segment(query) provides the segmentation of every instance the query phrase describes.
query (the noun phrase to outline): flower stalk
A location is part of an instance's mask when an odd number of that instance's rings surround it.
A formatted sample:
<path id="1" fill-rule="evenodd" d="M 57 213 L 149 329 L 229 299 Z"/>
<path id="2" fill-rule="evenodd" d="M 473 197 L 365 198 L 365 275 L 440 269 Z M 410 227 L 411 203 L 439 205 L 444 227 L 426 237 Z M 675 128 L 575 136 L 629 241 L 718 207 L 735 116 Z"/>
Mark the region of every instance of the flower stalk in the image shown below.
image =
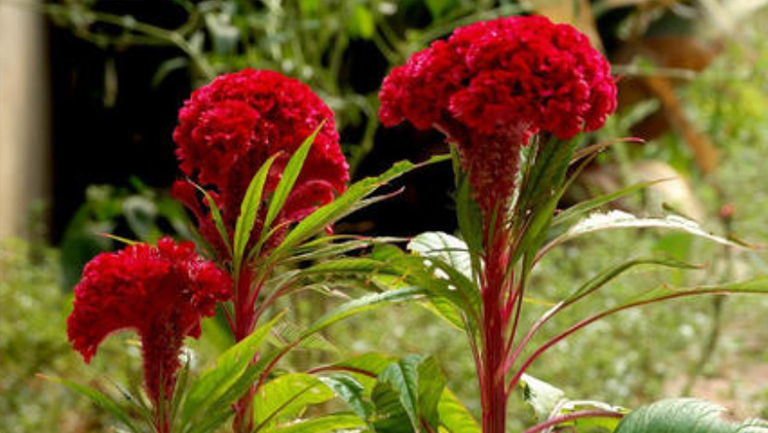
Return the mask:
<path id="1" fill-rule="evenodd" d="M 599 129 L 616 107 L 616 89 L 607 60 L 590 46 L 587 38 L 570 26 L 553 24 L 546 17 L 503 17 L 457 29 L 448 39 L 435 42 L 428 48 L 413 55 L 406 64 L 395 68 L 385 80 L 380 94 L 382 123 L 390 127 L 407 120 L 419 129 L 436 129 L 446 135 L 456 161 L 460 231 L 470 249 L 475 284 L 480 292 L 481 304 L 477 324 L 468 314 L 465 323 L 476 366 L 482 406 L 482 428 L 484 433 L 505 433 L 507 398 L 530 362 L 525 362 L 507 383 L 507 377 L 520 354 L 542 323 L 537 324 L 515 345 L 528 278 L 552 217 L 576 143 L 572 138 L 582 132 Z M 548 137 L 534 146 L 524 161 L 520 153 L 535 138 Z"/>

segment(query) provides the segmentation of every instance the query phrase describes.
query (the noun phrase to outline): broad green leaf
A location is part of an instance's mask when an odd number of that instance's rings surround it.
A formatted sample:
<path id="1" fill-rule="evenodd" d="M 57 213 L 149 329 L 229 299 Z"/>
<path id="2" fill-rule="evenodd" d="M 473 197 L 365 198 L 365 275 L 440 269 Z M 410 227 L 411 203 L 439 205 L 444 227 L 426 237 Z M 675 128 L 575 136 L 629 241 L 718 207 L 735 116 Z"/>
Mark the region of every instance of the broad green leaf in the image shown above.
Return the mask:
<path id="1" fill-rule="evenodd" d="M 373 404 L 365 398 L 366 391 L 365 386 L 352 376 L 348 374 L 338 374 L 320 378 L 327 387 L 334 391 L 337 397 L 344 401 L 359 418 L 368 422 L 372 415 L 374 410 Z"/>
<path id="2" fill-rule="evenodd" d="M 282 313 L 267 323 L 259 327 L 249 336 L 227 350 L 216 360 L 215 365 L 207 370 L 192 384 L 182 411 L 182 420 L 184 424 L 188 423 L 193 417 L 205 410 L 208 405 L 226 393 L 227 391 L 243 374 L 254 357 L 273 326 L 281 319 Z"/>
<path id="3" fill-rule="evenodd" d="M 416 355 L 411 355 L 389 365 L 379 376 L 373 391 L 372 398 L 377 408 L 377 418 L 376 427 L 377 431 L 393 432 L 406 431 L 421 432 L 421 426 L 418 406 L 419 388 L 418 365 L 424 358 Z M 410 423 L 410 430 L 406 427 Z"/>
<path id="4" fill-rule="evenodd" d="M 670 399 L 660 401 L 633 411 L 620 422 L 614 433 L 755 433 L 768 433 L 768 422 L 754 419 L 745 421 L 741 423 L 727 421 L 722 417 L 725 409 L 712 403 L 693 399 Z"/>
<path id="5" fill-rule="evenodd" d="M 584 215 L 610 202 L 620 199 L 658 183 L 665 181 L 666 179 L 638 183 L 614 192 L 596 197 L 577 204 L 568 208 L 553 218 L 552 227 L 557 226 L 571 222 Z"/>
<path id="6" fill-rule="evenodd" d="M 320 379 L 310 374 L 298 373 L 292 373 L 280 376 L 268 382 L 258 389 L 254 405 L 254 425 L 258 426 L 256 431 L 261 431 L 280 422 L 300 416 L 308 405 L 322 403 L 331 399 L 336 395 Z"/>
<path id="7" fill-rule="evenodd" d="M 435 357 L 429 356 L 420 363 L 418 370 L 418 398 L 419 410 L 422 421 L 436 429 L 440 422 L 439 404 L 446 386 L 446 379 L 441 370 Z"/>
<path id="8" fill-rule="evenodd" d="M 138 433 L 140 432 L 132 423 L 128 414 L 110 397 L 95 389 L 81 385 L 69 380 L 51 376 L 39 375 L 37 376 L 62 385 L 86 397 L 99 406 L 106 410 L 124 425 L 133 432 Z"/>
<path id="9" fill-rule="evenodd" d="M 442 394 L 440 401 L 438 405 L 438 409 L 441 427 L 451 433 L 481 433 L 481 429 L 477 421 L 453 393 L 446 387 Z"/>
<path id="10" fill-rule="evenodd" d="M 565 401 L 565 394 L 562 390 L 532 376 L 524 374 L 519 383 L 523 390 L 524 401 L 532 407 L 539 421 L 544 421 L 554 414 L 555 410 L 561 402 Z"/>
<path id="11" fill-rule="evenodd" d="M 716 236 L 703 230 L 696 222 L 676 215 L 670 215 L 663 218 L 639 218 L 631 214 L 621 211 L 616 210 L 605 213 L 594 213 L 573 226 L 562 235 L 552 240 L 546 248 L 548 249 L 586 234 L 600 231 L 627 228 L 654 228 L 680 231 L 724 245 L 740 248 L 745 248 L 736 243 L 721 237 Z"/>
<path id="12" fill-rule="evenodd" d="M 240 212 L 236 222 L 236 226 L 234 235 L 233 258 L 237 265 L 242 260 L 245 249 L 250 239 L 263 199 L 263 193 L 270 169 L 277 155 L 271 157 L 265 162 L 254 176 L 247 189 L 242 202 Z"/>
<path id="13" fill-rule="evenodd" d="M 411 240 L 407 246 L 408 250 L 416 253 L 421 256 L 429 258 L 437 258 L 461 273 L 469 279 L 473 281 L 471 260 L 467 244 L 463 241 L 453 236 L 443 232 L 426 232 L 418 235 Z"/>
<path id="14" fill-rule="evenodd" d="M 313 419 L 297 421 L 269 430 L 270 433 L 323 433 L 346 432 L 354 432 L 366 427 L 366 424 L 354 414 L 345 414 L 341 413 L 337 414 L 328 415 Z"/>
<path id="15" fill-rule="evenodd" d="M 445 379 L 440 371 L 436 361 L 433 357 L 426 358 L 419 356 L 411 355 L 391 364 L 382 371 L 372 392 L 372 397 L 377 409 L 376 430 L 382 432 L 414 431 L 419 432 L 425 431 L 421 423 L 429 425 L 433 431 L 437 429 L 439 422 L 438 404 L 445 386 Z"/>
<path id="16" fill-rule="evenodd" d="M 324 126 L 326 121 L 323 121 L 304 141 L 300 147 L 293 154 L 282 172 L 280 180 L 272 196 L 262 230 L 261 237 L 263 238 L 282 209 L 290 194 L 300 174 L 306 159 L 317 135 Z"/>

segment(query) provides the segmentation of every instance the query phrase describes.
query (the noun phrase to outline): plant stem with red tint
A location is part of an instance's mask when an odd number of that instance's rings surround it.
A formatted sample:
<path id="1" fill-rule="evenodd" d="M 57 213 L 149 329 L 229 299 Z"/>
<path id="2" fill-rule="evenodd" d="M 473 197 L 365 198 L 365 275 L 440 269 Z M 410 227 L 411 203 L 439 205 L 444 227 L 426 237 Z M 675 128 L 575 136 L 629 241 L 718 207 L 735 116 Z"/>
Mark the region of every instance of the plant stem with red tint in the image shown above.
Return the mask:
<path id="1" fill-rule="evenodd" d="M 246 265 L 241 268 L 236 282 L 237 286 L 235 296 L 234 338 L 236 343 L 241 341 L 247 337 L 253 332 L 256 321 L 254 305 L 261 287 L 255 280 L 255 273 Z M 247 433 L 253 429 L 253 402 L 257 389 L 254 383 L 238 401 L 234 407 L 235 414 L 233 424 L 233 430 L 237 433 Z"/>
<path id="2" fill-rule="evenodd" d="M 509 323 L 508 316 L 505 312 L 507 308 L 506 295 L 512 285 L 511 277 L 507 273 L 509 262 L 508 236 L 503 222 L 499 221 L 492 235 L 493 239 L 486 240 L 486 251 L 485 270 L 481 280 L 481 289 L 483 306 L 482 327 L 482 365 L 476 365 L 480 379 L 483 433 L 505 433 L 506 413 L 507 395 L 505 376 L 503 371 L 507 341 L 506 337 Z"/>

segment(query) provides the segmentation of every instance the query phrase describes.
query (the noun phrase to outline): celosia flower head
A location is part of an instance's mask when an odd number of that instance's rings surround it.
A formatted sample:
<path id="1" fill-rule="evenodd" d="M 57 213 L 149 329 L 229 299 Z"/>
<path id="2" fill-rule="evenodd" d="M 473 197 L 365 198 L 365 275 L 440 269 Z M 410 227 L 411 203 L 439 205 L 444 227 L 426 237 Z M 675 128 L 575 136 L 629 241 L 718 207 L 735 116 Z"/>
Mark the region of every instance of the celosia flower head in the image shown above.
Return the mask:
<path id="1" fill-rule="evenodd" d="M 420 129 L 436 128 L 444 132 L 458 146 L 464 167 L 469 173 L 475 196 L 482 210 L 488 215 L 501 200 L 502 206 L 512 195 L 520 148 L 527 145 L 531 136 L 539 132 L 547 132 L 561 139 L 568 139 L 583 131 L 599 129 L 616 107 L 616 88 L 608 63 L 602 55 L 591 47 L 587 38 L 569 25 L 555 24 L 542 16 L 500 18 L 457 29 L 446 41 L 437 41 L 428 48 L 413 55 L 405 65 L 395 68 L 385 80 L 380 94 L 381 104 L 380 118 L 385 125 L 392 126 L 407 120 Z"/>
<path id="2" fill-rule="evenodd" d="M 341 151 L 333 119 L 333 113 L 321 99 L 305 84 L 272 71 L 246 69 L 240 72 L 220 76 L 211 83 L 195 91 L 179 112 L 179 124 L 174 133 L 181 170 L 188 176 L 210 191 L 221 209 L 225 225 L 232 232 L 237 219 L 242 199 L 253 176 L 269 157 L 278 154 L 265 188 L 266 195 L 275 189 L 285 165 L 294 152 L 321 123 L 325 122 L 314 142 L 293 191 L 289 197 L 281 217 L 281 221 L 297 221 L 345 190 L 348 179 L 348 166 Z M 197 200 L 192 186 L 182 182 L 174 185 L 174 194 L 195 212 L 202 234 L 216 246 L 220 247 L 215 229 Z"/>
<path id="3" fill-rule="evenodd" d="M 188 336 L 199 338 L 201 318 L 214 315 L 216 304 L 230 298 L 231 282 L 228 276 L 211 263 L 200 258 L 195 252 L 194 245 L 189 242 L 176 243 L 169 238 L 162 238 L 155 247 L 144 244 L 131 245 L 117 253 L 101 253 L 86 265 L 81 281 L 75 288 L 74 308 L 67 322 L 68 338 L 76 349 L 88 363 L 104 339 L 114 332 L 130 329 L 138 333 L 142 343 L 145 387 L 150 396 L 156 403 L 162 394 L 169 397 L 175 384 L 177 370 L 180 366 L 179 357 L 184 338 Z"/>

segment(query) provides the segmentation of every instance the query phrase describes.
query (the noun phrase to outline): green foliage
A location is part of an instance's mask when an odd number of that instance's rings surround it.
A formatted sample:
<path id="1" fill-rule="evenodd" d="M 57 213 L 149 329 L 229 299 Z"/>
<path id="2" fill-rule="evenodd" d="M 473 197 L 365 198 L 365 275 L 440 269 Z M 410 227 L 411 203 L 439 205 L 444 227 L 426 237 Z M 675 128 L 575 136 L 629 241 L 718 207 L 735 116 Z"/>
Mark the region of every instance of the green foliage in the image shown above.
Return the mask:
<path id="1" fill-rule="evenodd" d="M 110 415 L 63 387 L 56 386 L 36 375 L 42 373 L 48 376 L 72 377 L 78 375 L 85 378 L 91 378 L 90 368 L 85 368 L 79 355 L 71 349 L 66 336 L 65 319 L 70 307 L 70 301 L 60 285 L 61 270 L 58 252 L 43 245 L 32 245 L 18 240 L 8 239 L 0 242 L 0 354 L 0 390 L 0 412 L 2 416 L 0 433 L 24 433 L 32 431 L 52 431 L 68 433 L 106 429 L 117 423 Z M 99 352 L 110 354 L 111 360 L 108 364 L 99 356 L 92 363 L 107 375 L 123 380 L 125 374 L 135 374 L 135 370 L 127 369 L 126 358 L 130 358 L 122 342 L 118 351 L 115 343 L 106 344 Z"/>
<path id="2" fill-rule="evenodd" d="M 181 425 L 192 427 L 195 419 L 201 420 L 212 417 L 216 419 L 223 412 L 229 414 L 231 405 L 240 394 L 229 392 L 233 389 L 247 387 L 251 383 L 243 379 L 249 365 L 256 355 L 260 347 L 270 331 L 282 316 L 279 315 L 257 329 L 253 333 L 224 352 L 217 360 L 215 365 L 203 373 L 191 386 L 186 395 L 181 411 Z M 218 425 L 211 425 L 208 429 L 213 430 Z"/>
<path id="3" fill-rule="evenodd" d="M 77 211 L 68 224 L 60 244 L 64 287 L 72 288 L 80 278 L 83 266 L 98 253 L 112 249 L 116 244 L 102 234 L 107 233 L 118 234 L 128 238 L 149 242 L 154 242 L 171 229 L 175 235 L 185 239 L 192 239 L 189 227 L 189 220 L 183 207 L 169 196 L 146 186 L 139 179 L 131 178 L 132 188 L 117 188 L 107 185 L 93 185 L 86 190 L 86 201 Z"/>
<path id="4" fill-rule="evenodd" d="M 749 420 L 742 423 L 736 423 L 727 421 L 722 418 L 723 408 L 714 404 L 694 399 L 673 399 L 671 400 L 663 400 L 638 409 L 630 413 L 618 426 L 614 433 L 644 433 L 648 432 L 661 433 L 763 433 L 768 432 L 768 422 L 760 420 Z"/>

